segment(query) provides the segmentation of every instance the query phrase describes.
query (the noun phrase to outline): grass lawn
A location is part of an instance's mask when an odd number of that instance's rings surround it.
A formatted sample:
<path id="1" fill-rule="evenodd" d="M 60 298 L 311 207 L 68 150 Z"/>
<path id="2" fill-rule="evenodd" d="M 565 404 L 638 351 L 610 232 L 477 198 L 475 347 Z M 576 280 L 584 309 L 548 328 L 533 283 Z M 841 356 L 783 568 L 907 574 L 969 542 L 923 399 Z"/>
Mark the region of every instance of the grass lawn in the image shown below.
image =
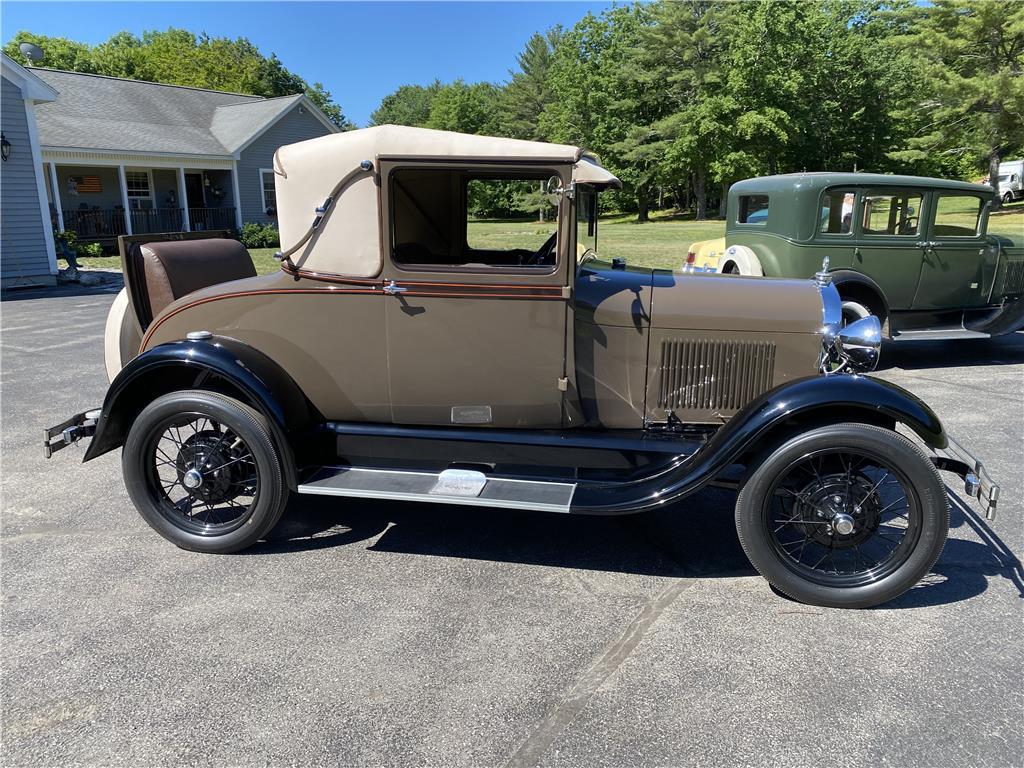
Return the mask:
<path id="1" fill-rule="evenodd" d="M 602 258 L 625 257 L 631 265 L 677 269 L 684 263 L 688 247 L 692 242 L 720 237 L 724 234 L 724 221 L 717 220 L 701 221 L 684 220 L 656 213 L 651 221 L 643 224 L 636 223 L 633 215 L 603 218 L 600 222 L 598 232 L 598 250 Z M 531 222 L 474 222 L 471 237 L 474 245 L 492 248 L 535 247 L 545 240 L 544 232 L 550 232 L 550 226 Z M 1019 241 L 1024 235 L 1024 203 L 1017 203 L 989 217 L 989 232 L 1004 233 Z M 263 274 L 277 270 L 280 266 L 273 258 L 274 248 L 250 249 L 258 273 Z M 101 269 L 120 269 L 117 257 L 79 259 L 82 266 Z M 964 224 L 974 225 L 965 217 Z"/>

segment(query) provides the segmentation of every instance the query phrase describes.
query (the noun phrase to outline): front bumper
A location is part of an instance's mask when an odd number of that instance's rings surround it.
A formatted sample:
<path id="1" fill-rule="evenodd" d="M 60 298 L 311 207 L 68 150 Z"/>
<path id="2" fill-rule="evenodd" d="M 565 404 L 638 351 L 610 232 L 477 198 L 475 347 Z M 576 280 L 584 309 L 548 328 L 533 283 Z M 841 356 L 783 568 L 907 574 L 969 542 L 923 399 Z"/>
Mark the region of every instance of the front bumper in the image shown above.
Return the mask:
<path id="1" fill-rule="evenodd" d="M 44 454 L 47 459 L 54 453 L 86 437 L 92 437 L 95 433 L 97 423 L 101 414 L 101 409 L 94 409 L 75 415 L 58 425 L 44 429 Z"/>
<path id="2" fill-rule="evenodd" d="M 995 519 L 1000 488 L 992 479 L 981 461 L 977 459 L 950 437 L 946 448 L 935 450 L 932 460 L 938 469 L 955 473 L 964 480 L 964 493 L 978 500 L 988 520 Z"/>

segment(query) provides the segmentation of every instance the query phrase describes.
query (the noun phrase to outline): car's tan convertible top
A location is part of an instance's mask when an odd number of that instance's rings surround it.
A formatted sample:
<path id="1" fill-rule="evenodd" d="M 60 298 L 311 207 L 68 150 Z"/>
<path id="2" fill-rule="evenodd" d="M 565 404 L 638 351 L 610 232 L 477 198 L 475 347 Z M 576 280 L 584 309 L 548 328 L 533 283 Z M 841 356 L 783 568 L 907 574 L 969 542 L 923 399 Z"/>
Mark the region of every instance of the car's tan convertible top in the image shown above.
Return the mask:
<path id="1" fill-rule="evenodd" d="M 595 157 L 574 146 L 449 132 L 402 126 L 386 125 L 336 134 L 281 147 L 275 156 L 277 212 L 283 250 L 289 249 L 307 233 L 317 207 L 322 205 L 338 183 L 368 159 L 377 169 L 381 159 L 499 161 L 572 165 L 574 181 L 599 186 L 621 186 L 617 178 L 599 165 Z M 379 218 L 378 176 L 369 173 L 358 175 L 341 189 L 318 231 L 292 259 L 306 269 L 361 278 L 377 276 L 382 266 L 381 225 Z"/>

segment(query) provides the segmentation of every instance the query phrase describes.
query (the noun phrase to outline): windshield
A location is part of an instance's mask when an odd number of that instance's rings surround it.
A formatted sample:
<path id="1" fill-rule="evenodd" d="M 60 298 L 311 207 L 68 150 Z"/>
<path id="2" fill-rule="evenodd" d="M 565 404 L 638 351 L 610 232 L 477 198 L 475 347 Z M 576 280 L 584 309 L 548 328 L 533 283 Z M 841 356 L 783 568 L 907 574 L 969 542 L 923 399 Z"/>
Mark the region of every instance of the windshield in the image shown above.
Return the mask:
<path id="1" fill-rule="evenodd" d="M 598 194 L 596 190 L 586 185 L 576 185 L 576 256 L 578 261 L 588 253 L 597 253 L 597 238 Z"/>

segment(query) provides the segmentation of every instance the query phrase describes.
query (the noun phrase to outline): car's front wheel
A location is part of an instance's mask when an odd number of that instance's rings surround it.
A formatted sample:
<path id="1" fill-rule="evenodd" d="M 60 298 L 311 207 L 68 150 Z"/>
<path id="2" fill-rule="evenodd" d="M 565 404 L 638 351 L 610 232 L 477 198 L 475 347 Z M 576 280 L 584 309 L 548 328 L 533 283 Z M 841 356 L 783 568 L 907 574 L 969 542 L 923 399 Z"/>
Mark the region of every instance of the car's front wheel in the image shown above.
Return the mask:
<path id="1" fill-rule="evenodd" d="M 1009 204 L 1013 202 L 1014 198 L 1012 192 L 1008 192 L 1003 195 L 1002 200 L 1002 204 Z"/>
<path id="2" fill-rule="evenodd" d="M 936 468 L 913 443 L 892 430 L 861 424 L 841 424 L 812 430 L 784 442 L 757 467 L 742 488 L 737 501 L 736 520 L 740 542 L 753 565 L 776 589 L 801 602 L 830 607 L 863 608 L 890 601 L 908 590 L 930 571 L 943 549 L 948 530 L 948 498 Z"/>
<path id="3" fill-rule="evenodd" d="M 196 390 L 169 393 L 154 400 L 136 417 L 123 448 L 122 463 L 127 491 L 140 514 L 158 533 L 182 548 L 209 553 L 229 553 L 248 547 L 268 532 L 280 518 L 289 497 L 283 478 L 281 460 L 262 416 L 247 405 L 216 393 Z"/>

